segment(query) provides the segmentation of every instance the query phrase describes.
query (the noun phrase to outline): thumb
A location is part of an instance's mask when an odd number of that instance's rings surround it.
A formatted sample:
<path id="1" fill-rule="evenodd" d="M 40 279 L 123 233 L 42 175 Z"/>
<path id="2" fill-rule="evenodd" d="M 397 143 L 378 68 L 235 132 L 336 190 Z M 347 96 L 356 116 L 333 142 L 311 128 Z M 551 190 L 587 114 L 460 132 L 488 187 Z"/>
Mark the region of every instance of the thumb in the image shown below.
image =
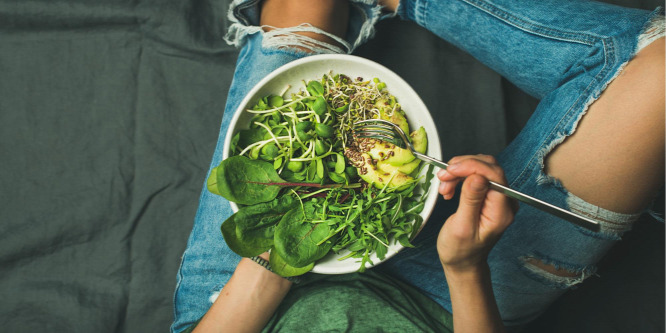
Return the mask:
<path id="1" fill-rule="evenodd" d="M 461 192 L 461 196 L 457 214 L 459 217 L 476 222 L 480 217 L 481 208 L 485 199 L 488 188 L 488 181 L 483 177 L 474 173 L 468 177 L 464 181 Z"/>

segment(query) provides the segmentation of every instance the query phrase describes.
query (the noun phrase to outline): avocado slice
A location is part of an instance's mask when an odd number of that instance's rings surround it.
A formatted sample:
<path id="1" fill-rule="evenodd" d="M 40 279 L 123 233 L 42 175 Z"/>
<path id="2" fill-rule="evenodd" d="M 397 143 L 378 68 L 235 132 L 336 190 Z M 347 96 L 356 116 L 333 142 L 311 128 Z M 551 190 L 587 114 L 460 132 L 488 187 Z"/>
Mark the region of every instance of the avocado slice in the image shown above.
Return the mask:
<path id="1" fill-rule="evenodd" d="M 399 166 L 410 162 L 415 159 L 414 155 L 407 149 L 403 149 L 392 144 L 382 141 L 378 140 L 374 140 L 374 144 L 367 152 L 373 159 L 387 163 L 392 165 Z"/>
<path id="2" fill-rule="evenodd" d="M 410 185 L 414 180 L 414 178 L 396 170 L 394 171 L 395 175 L 392 173 L 383 172 L 376 167 L 372 162 L 373 160 L 371 156 L 366 153 L 362 153 L 361 155 L 364 161 L 363 165 L 359 169 L 359 174 L 362 179 L 368 183 L 373 185 L 377 188 L 381 189 L 385 186 L 391 189 L 400 190 Z"/>
<path id="3" fill-rule="evenodd" d="M 409 125 L 403 111 L 401 109 L 400 104 L 396 103 L 392 106 L 391 103 L 384 98 L 380 98 L 376 101 L 375 105 L 380 112 L 379 118 L 381 119 L 390 121 L 397 125 L 402 129 L 404 133 L 409 133 Z M 393 110 L 392 114 L 389 116 L 387 112 Z"/>
<path id="4" fill-rule="evenodd" d="M 418 152 L 424 154 L 426 153 L 428 142 L 427 138 L 427 134 L 424 128 L 424 127 L 421 126 L 418 130 L 415 131 L 410 134 L 410 138 L 416 152 Z"/>
<path id="5" fill-rule="evenodd" d="M 417 169 L 421 161 L 415 158 L 415 159 L 408 163 L 399 166 L 391 165 L 390 163 L 386 163 L 386 161 L 378 161 L 377 166 L 380 170 L 386 173 L 391 173 L 396 169 L 401 172 L 405 174 L 410 174 Z M 413 145 L 416 151 L 420 153 L 425 153 L 427 149 L 427 134 L 424 128 L 421 126 L 419 129 L 411 133 L 410 136 Z"/>

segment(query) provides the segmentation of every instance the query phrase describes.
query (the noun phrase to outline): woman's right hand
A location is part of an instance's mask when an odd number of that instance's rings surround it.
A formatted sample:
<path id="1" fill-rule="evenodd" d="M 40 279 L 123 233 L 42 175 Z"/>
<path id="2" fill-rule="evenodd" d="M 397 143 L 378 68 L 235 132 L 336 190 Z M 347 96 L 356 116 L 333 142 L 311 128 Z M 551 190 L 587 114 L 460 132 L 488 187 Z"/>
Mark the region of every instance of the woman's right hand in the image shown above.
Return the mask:
<path id="1" fill-rule="evenodd" d="M 489 180 L 502 184 L 507 184 L 503 171 L 492 156 L 486 155 L 475 155 L 473 156 L 461 156 L 450 159 L 448 170 L 441 170 L 437 175 L 441 183 L 438 191 L 447 199 L 452 198 L 457 184 L 463 180 L 459 206 L 456 212 L 448 218 L 441 230 L 438 238 L 437 247 L 440 259 L 445 271 L 456 272 L 477 271 L 481 268 L 487 267 L 487 258 L 488 254 L 501 235 L 512 221 L 518 204 L 499 192 L 489 190 Z"/>

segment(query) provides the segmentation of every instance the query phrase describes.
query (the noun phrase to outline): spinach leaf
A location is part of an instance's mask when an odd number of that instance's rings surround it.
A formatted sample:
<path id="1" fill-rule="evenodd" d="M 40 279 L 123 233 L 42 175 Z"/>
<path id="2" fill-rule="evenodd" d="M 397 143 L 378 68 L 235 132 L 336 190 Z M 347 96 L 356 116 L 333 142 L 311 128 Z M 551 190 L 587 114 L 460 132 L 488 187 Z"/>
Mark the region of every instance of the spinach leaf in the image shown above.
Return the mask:
<path id="1" fill-rule="evenodd" d="M 310 264 L 300 268 L 295 267 L 290 265 L 279 255 L 275 249 L 272 249 L 270 255 L 270 261 L 271 269 L 277 274 L 284 277 L 288 277 L 301 275 L 306 273 L 313 269 L 314 265 L 314 262 Z"/>
<path id="2" fill-rule="evenodd" d="M 227 219 L 222 225 L 221 230 L 225 241 L 231 250 L 243 257 L 248 257 L 255 256 L 267 251 L 273 246 L 273 241 L 275 228 L 285 214 L 292 209 L 299 206 L 299 202 L 289 196 L 285 196 L 279 199 L 276 199 L 268 203 L 262 203 L 244 207 Z"/>
<path id="3" fill-rule="evenodd" d="M 311 222 L 312 218 L 315 214 L 314 204 L 310 201 L 305 204 L 303 208 L 296 208 L 291 210 L 282 218 L 275 231 L 274 244 L 277 254 L 284 259 L 287 264 L 299 268 L 307 266 L 326 255 L 330 250 L 335 242 L 332 238 L 318 246 L 317 244 L 329 237 L 332 230 L 328 224 L 324 223 L 315 223 Z"/>
<path id="4" fill-rule="evenodd" d="M 285 182 L 279 176 L 273 167 L 272 163 L 256 160 L 252 160 L 244 156 L 232 156 L 221 162 L 217 169 L 217 187 L 219 194 L 228 200 L 245 205 L 252 205 L 263 202 L 267 202 L 275 199 L 281 188 L 281 186 L 273 184 Z"/>
<path id="5" fill-rule="evenodd" d="M 236 231 L 236 222 L 233 217 L 235 216 L 233 215 L 223 222 L 221 226 L 221 231 L 226 244 L 233 251 L 238 254 L 242 256 L 246 256 L 251 257 L 265 252 L 265 250 L 261 252 L 262 244 L 247 244 L 241 239 L 241 235 Z"/>

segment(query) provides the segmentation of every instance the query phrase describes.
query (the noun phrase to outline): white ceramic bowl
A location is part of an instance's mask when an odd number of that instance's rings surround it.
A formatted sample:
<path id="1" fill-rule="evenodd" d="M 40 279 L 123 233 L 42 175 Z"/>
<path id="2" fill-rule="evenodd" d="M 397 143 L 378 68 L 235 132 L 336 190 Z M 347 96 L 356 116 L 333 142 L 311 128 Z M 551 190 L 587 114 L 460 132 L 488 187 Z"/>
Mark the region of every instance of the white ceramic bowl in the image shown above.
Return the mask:
<path id="1" fill-rule="evenodd" d="M 281 93 L 286 86 L 291 85 L 285 96 L 305 88 L 301 81 L 318 80 L 331 70 L 334 74 L 344 74 L 352 78 L 361 77 L 365 79 L 378 78 L 385 83 L 389 93 L 395 96 L 405 112 L 411 129 L 416 129 L 421 126 L 426 129 L 428 140 L 428 155 L 441 160 L 441 150 L 439 137 L 433 120 L 426 106 L 417 94 L 405 81 L 392 71 L 377 63 L 360 57 L 348 55 L 314 55 L 291 62 L 277 69 L 261 80 L 248 94 L 240 104 L 231 121 L 224 145 L 223 159 L 229 158 L 230 148 L 230 140 L 237 131 L 248 128 L 253 114 L 243 111 L 253 105 L 261 98 L 267 95 Z M 348 253 L 341 252 L 337 255 L 331 253 L 317 262 L 311 272 L 326 274 L 340 274 L 353 272 L 358 270 L 360 266 L 360 259 L 350 258 L 340 261 L 336 260 Z M 433 177 L 425 206 L 421 214 L 425 223 L 433 211 L 436 202 L 438 181 L 436 177 Z M 387 260 L 403 248 L 399 243 L 391 244 L 384 260 Z M 374 254 L 370 257 L 375 266 L 381 262 Z M 238 211 L 238 206 L 232 202 L 231 206 L 234 212 Z M 366 267 L 370 268 L 369 263 Z"/>

